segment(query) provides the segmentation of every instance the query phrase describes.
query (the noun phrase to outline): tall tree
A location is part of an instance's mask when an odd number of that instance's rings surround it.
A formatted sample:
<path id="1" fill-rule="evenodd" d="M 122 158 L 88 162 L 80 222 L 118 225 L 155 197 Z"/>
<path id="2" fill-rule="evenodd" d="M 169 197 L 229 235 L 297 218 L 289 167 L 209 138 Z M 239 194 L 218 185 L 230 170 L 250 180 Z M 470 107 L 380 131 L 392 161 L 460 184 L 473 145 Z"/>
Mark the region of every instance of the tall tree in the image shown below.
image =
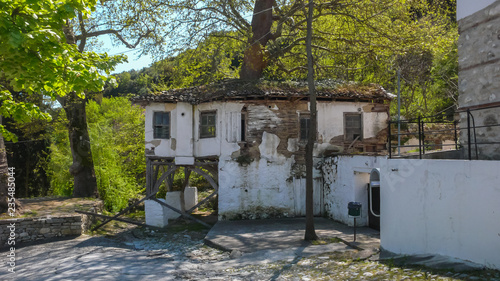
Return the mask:
<path id="1" fill-rule="evenodd" d="M 449 22 L 449 2 L 455 1 L 371 0 L 342 0 L 328 1 L 320 0 L 315 3 L 313 16 L 315 34 L 312 40 L 312 47 L 316 56 L 315 65 L 317 78 L 332 78 L 342 80 L 360 80 L 368 82 L 385 82 L 394 80 L 392 66 L 395 55 L 403 54 L 412 47 L 432 45 L 439 39 Z M 210 36 L 217 38 L 223 43 L 240 42 L 242 62 L 240 72 L 240 79 L 257 79 L 261 77 L 284 79 L 306 79 L 306 17 L 304 13 L 307 4 L 297 0 L 257 0 L 253 2 L 242 0 L 209 0 L 201 2 L 186 0 L 169 0 L 165 2 L 171 8 L 165 18 L 174 23 L 165 27 L 167 31 L 165 41 L 169 48 L 166 54 L 175 55 L 187 49 L 194 48 Z"/>
<path id="2" fill-rule="evenodd" d="M 314 193 L 313 170 L 314 163 L 313 154 L 314 144 L 316 140 L 317 128 L 317 124 L 316 95 L 314 79 L 314 66 L 312 50 L 312 36 L 313 38 L 312 21 L 314 4 L 313 0 L 309 0 L 307 22 L 307 36 L 306 41 L 307 63 L 307 72 L 310 106 L 310 124 L 306 149 L 306 217 L 305 240 L 315 240 L 318 238 L 315 232 L 314 221 L 314 206 L 313 197 Z"/>
<path id="3" fill-rule="evenodd" d="M 54 99 L 61 99 L 63 105 L 67 106 L 65 97 L 68 93 L 68 100 L 83 99 L 86 91 L 91 92 L 100 91 L 108 78 L 106 77 L 116 64 L 123 60 L 122 56 L 110 57 L 105 54 L 97 54 L 93 52 L 81 52 L 76 45 L 69 44 L 66 37 L 70 19 L 75 18 L 78 14 L 84 21 L 95 7 L 95 1 L 81 1 L 63 0 L 55 2 L 48 0 L 31 1 L 27 0 L 0 0 L 0 37 L 2 44 L 0 51 L 0 68 L 9 86 L 15 91 L 30 95 L 34 93 L 46 95 Z M 11 93 L 3 86 L 1 94 L 2 104 L 0 108 L 0 113 L 5 116 L 9 116 L 19 120 L 26 120 L 33 117 L 50 118 L 31 103 L 17 103 L 13 101 Z M 16 138 L 1 125 L 0 128 L 3 137 L 11 139 Z M 81 143 L 86 143 L 84 138 L 77 140 Z M 89 192 L 80 194 L 90 195 L 95 193 Z M 2 184 L 0 191 L 5 189 Z M 4 198 L 2 193 L 2 203 Z"/>
<path id="4" fill-rule="evenodd" d="M 99 38 L 110 36 L 114 44 L 122 44 L 129 48 L 135 48 L 143 42 L 143 52 L 151 51 L 153 46 L 161 47 L 163 40 L 161 33 L 162 27 L 166 24 L 163 20 L 163 15 L 168 12 L 162 3 L 154 0 L 141 1 L 133 0 L 117 0 L 113 1 L 101 1 L 97 3 L 95 11 L 87 15 L 79 10 L 74 17 L 68 17 L 63 28 L 66 43 L 73 46 L 82 54 L 95 47 L 99 42 Z M 95 196 L 97 192 L 97 186 L 89 135 L 87 126 L 86 105 L 92 90 L 88 89 L 86 97 L 72 91 L 57 97 L 64 109 L 69 123 L 68 130 L 73 161 L 70 171 L 74 178 L 74 186 L 73 195 L 79 197 Z"/>

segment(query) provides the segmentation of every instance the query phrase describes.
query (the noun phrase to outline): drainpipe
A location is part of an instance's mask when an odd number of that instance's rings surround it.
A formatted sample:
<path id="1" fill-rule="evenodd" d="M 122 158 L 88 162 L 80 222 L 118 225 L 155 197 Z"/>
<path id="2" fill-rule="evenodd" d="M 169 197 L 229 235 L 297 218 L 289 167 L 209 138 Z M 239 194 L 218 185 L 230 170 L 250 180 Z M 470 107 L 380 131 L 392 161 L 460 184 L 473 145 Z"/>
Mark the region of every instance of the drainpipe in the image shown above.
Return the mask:
<path id="1" fill-rule="evenodd" d="M 400 148 L 401 144 L 400 131 L 400 119 L 401 121 L 400 115 L 400 111 L 401 101 L 400 96 L 401 98 L 400 87 L 400 78 L 401 72 L 399 68 L 397 71 L 397 78 L 398 96 L 398 156 L 400 156 Z"/>

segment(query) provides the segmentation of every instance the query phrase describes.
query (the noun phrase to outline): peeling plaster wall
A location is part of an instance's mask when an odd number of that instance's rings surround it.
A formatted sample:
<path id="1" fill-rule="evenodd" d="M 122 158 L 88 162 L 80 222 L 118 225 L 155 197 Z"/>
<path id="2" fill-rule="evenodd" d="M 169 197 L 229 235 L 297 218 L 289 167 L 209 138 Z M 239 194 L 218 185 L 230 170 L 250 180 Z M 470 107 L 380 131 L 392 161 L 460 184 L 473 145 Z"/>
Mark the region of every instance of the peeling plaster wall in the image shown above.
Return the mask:
<path id="1" fill-rule="evenodd" d="M 478 263 L 500 270 L 500 226 L 499 222 L 500 206 L 500 174 L 500 161 L 428 160 L 390 159 L 386 165 L 381 166 L 381 248 L 401 255 L 426 254 L 440 254 Z"/>
<path id="2" fill-rule="evenodd" d="M 308 101 L 275 100 L 271 101 L 261 100 L 213 102 L 193 106 L 185 103 L 171 104 L 152 104 L 146 107 L 146 148 L 150 149 L 155 145 L 155 156 L 191 156 L 195 157 L 214 156 L 219 157 L 219 215 L 221 219 L 296 216 L 304 215 L 305 211 L 303 201 L 305 194 L 305 141 L 299 139 L 299 117 L 303 114 L 308 114 Z M 323 102 L 318 102 L 318 141 L 315 145 L 314 151 L 315 161 L 319 162 L 326 153 L 341 153 L 344 146 L 344 112 L 362 113 L 363 138 L 374 137 L 385 128 L 388 115 L 387 111 L 371 112 L 376 104 L 365 102 Z M 172 140 L 152 140 L 152 112 L 164 109 L 171 111 L 171 124 Z M 201 111 L 216 111 L 216 138 L 199 138 L 199 120 Z M 325 211 L 325 203 L 324 193 L 323 177 L 320 170 L 315 170 L 314 181 L 316 200 L 315 215 L 323 215 Z M 246 118 L 245 141 L 234 141 L 234 130 L 241 130 L 231 118 L 232 114 L 240 114 L 243 112 Z M 338 220 L 342 220 L 341 216 L 334 215 Z M 341 213 L 336 210 L 333 214 Z"/>
<path id="3" fill-rule="evenodd" d="M 237 219 L 241 218 L 246 219 L 265 218 L 269 216 L 295 216 L 293 187 L 292 183 L 289 179 L 293 159 L 287 159 L 283 161 L 279 161 L 280 164 L 271 162 L 264 158 L 253 162 L 246 166 L 242 166 L 230 159 L 219 159 L 219 217 L 222 219 Z"/>
<path id="4" fill-rule="evenodd" d="M 176 145 L 177 131 L 176 104 L 160 103 L 152 103 L 146 107 L 145 114 L 145 147 L 147 155 L 152 155 L 168 157 L 174 157 L 176 152 Z M 167 111 L 171 112 L 171 126 L 170 130 L 171 134 L 171 139 L 154 139 L 153 126 L 153 113 L 158 111 Z"/>
<path id="5" fill-rule="evenodd" d="M 325 210 L 329 217 L 335 220 L 349 225 L 353 225 L 353 219 L 348 216 L 348 211 L 347 207 L 349 202 L 356 201 L 362 203 L 362 209 L 361 218 L 357 220 L 357 225 L 368 225 L 368 193 L 366 189 L 366 184 L 369 183 L 369 175 L 372 169 L 381 167 L 387 158 L 384 156 L 364 156 L 358 155 L 352 156 L 345 155 L 325 158 L 321 165 L 324 181 L 324 194 Z"/>
<path id="6" fill-rule="evenodd" d="M 344 125 L 343 121 L 344 117 L 344 113 L 362 113 L 363 133 L 363 138 L 371 138 L 376 136 L 378 132 L 386 128 L 388 116 L 387 112 L 371 112 L 371 104 L 364 102 L 343 102 L 331 103 L 321 102 L 317 104 L 318 112 L 318 133 L 324 142 L 328 142 L 332 137 L 344 135 Z"/>
<path id="7" fill-rule="evenodd" d="M 246 127 L 247 125 L 246 148 L 257 147 L 261 144 L 263 133 L 266 132 L 278 136 L 281 141 L 276 151 L 289 158 L 293 155 L 299 156 L 294 160 L 299 161 L 300 156 L 304 154 L 305 141 L 299 141 L 299 115 L 308 112 L 308 103 L 304 101 L 235 101 L 233 102 L 216 102 L 193 105 L 186 103 L 171 104 L 167 103 L 152 103 L 146 107 L 146 148 L 150 155 L 169 157 L 196 157 L 230 155 L 242 147 L 236 142 L 230 142 L 228 136 L 230 125 L 228 119 L 229 114 L 242 112 L 243 107 L 246 107 L 247 118 Z M 315 147 L 315 155 L 318 156 L 333 143 L 332 139 L 336 138 L 335 145 L 344 145 L 343 139 L 344 131 L 344 112 L 354 113 L 361 112 L 363 119 L 363 139 L 375 137 L 380 131 L 385 129 L 388 116 L 388 112 L 371 112 L 373 104 L 366 102 L 318 102 L 318 142 Z M 171 115 L 171 139 L 153 139 L 153 115 L 154 111 L 169 111 Z M 215 138 L 199 138 L 199 123 L 201 111 L 216 111 L 217 124 Z"/>
<path id="8" fill-rule="evenodd" d="M 291 217 L 305 214 L 304 202 L 305 198 L 305 183 L 304 179 L 294 177 L 292 167 L 294 163 L 293 157 L 288 158 L 277 152 L 277 148 L 281 141 L 276 135 L 263 132 L 262 142 L 259 146 L 260 159 L 241 165 L 229 157 L 222 156 L 219 160 L 219 216 L 220 220 L 231 219 L 251 219 L 275 217 Z M 315 169 L 314 178 L 316 197 L 316 202 L 322 202 L 322 179 L 320 171 Z M 315 214 L 320 215 L 323 209 L 321 204 L 316 204 L 315 209 Z"/>

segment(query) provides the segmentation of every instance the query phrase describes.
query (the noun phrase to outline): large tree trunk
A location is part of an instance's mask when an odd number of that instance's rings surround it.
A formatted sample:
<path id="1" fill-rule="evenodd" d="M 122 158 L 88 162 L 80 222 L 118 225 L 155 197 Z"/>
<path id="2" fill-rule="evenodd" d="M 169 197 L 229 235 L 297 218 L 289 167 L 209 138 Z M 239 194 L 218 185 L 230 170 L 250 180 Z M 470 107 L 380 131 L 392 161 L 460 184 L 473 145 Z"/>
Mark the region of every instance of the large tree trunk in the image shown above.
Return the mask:
<path id="1" fill-rule="evenodd" d="M 97 197 L 97 185 L 91 149 L 86 117 L 86 100 L 77 96 L 75 93 L 71 93 L 63 98 L 59 99 L 66 113 L 68 121 L 68 130 L 71 150 L 73 158 L 73 163 L 70 168 L 70 172 L 74 178 L 74 182 L 73 197 Z"/>
<path id="2" fill-rule="evenodd" d="M 0 213 L 6 212 L 8 208 L 8 167 L 6 151 L 4 143 L 4 139 L 2 135 L 0 133 Z M 1 123 L 1 115 L 0 117 L 0 125 Z"/>
<path id="3" fill-rule="evenodd" d="M 19 201 L 16 200 L 15 193 L 15 181 L 13 181 L 14 185 L 10 187 L 14 189 L 14 196 L 9 196 L 9 186 L 8 182 L 9 174 L 9 170 L 6 151 L 5 146 L 4 139 L 2 134 L 0 134 L 0 213 L 7 212 L 9 207 L 9 197 L 16 201 L 11 201 L 11 203 L 15 203 L 15 212 L 13 212 L 13 215 L 20 214 L 20 210 L 22 207 Z M 0 114 L 0 126 L 2 123 L 2 117 Z M 15 169 L 12 174 L 13 174 L 15 179 Z"/>
<path id="4" fill-rule="evenodd" d="M 307 43 L 306 47 L 308 62 L 308 84 L 310 99 L 310 125 L 306 150 L 306 226 L 304 239 L 310 241 L 318 238 L 315 232 L 314 221 L 313 182 L 313 154 L 314 144 L 316 140 L 317 124 L 316 97 L 314 78 L 314 73 L 312 51 L 312 32 L 313 0 L 309 0 L 309 10 L 307 22 Z"/>
<path id="5" fill-rule="evenodd" d="M 252 28 L 252 36 L 249 42 L 250 45 L 244 54 L 243 63 L 240 72 L 240 78 L 246 80 L 256 80 L 260 78 L 267 64 L 265 51 L 265 46 L 269 40 L 273 39 L 273 35 L 271 32 L 271 28 L 273 21 L 272 7 L 275 2 L 274 0 L 256 0 L 251 24 Z"/>

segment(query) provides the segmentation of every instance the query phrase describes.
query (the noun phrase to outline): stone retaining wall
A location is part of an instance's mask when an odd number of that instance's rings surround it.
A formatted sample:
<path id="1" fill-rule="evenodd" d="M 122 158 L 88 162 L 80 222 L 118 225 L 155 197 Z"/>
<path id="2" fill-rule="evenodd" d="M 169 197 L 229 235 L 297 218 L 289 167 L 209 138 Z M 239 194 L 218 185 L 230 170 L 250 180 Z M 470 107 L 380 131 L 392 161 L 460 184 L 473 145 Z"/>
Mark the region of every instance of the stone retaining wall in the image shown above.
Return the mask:
<path id="1" fill-rule="evenodd" d="M 471 120 L 471 126 L 491 126 L 477 128 L 471 131 L 471 141 L 485 144 L 478 145 L 478 159 L 489 160 L 500 160 L 500 145 L 494 142 L 499 142 L 500 128 L 496 125 L 500 124 L 500 107 L 486 108 L 500 105 L 500 50 L 498 46 L 500 42 L 500 1 L 496 1 L 482 10 L 481 10 L 458 21 L 459 31 L 458 47 L 459 63 L 459 95 L 458 99 L 459 107 L 463 109 L 471 108 L 474 121 Z M 460 125 L 461 131 L 460 136 L 461 144 L 465 147 L 466 157 L 468 156 L 467 112 L 460 112 Z M 472 158 L 476 158 L 475 147 L 472 143 Z M 460 5 L 464 6 L 467 1 L 463 1 Z M 482 108 L 481 110 L 473 110 Z"/>
<path id="2" fill-rule="evenodd" d="M 88 216 L 82 215 L 70 215 L 72 216 L 54 217 L 23 218 L 0 220 L 0 247 L 6 246 L 8 245 L 9 237 L 13 235 L 12 232 L 15 233 L 15 242 L 17 246 L 19 243 L 44 239 L 63 236 L 75 236 L 80 235 L 89 228 L 91 221 Z"/>

